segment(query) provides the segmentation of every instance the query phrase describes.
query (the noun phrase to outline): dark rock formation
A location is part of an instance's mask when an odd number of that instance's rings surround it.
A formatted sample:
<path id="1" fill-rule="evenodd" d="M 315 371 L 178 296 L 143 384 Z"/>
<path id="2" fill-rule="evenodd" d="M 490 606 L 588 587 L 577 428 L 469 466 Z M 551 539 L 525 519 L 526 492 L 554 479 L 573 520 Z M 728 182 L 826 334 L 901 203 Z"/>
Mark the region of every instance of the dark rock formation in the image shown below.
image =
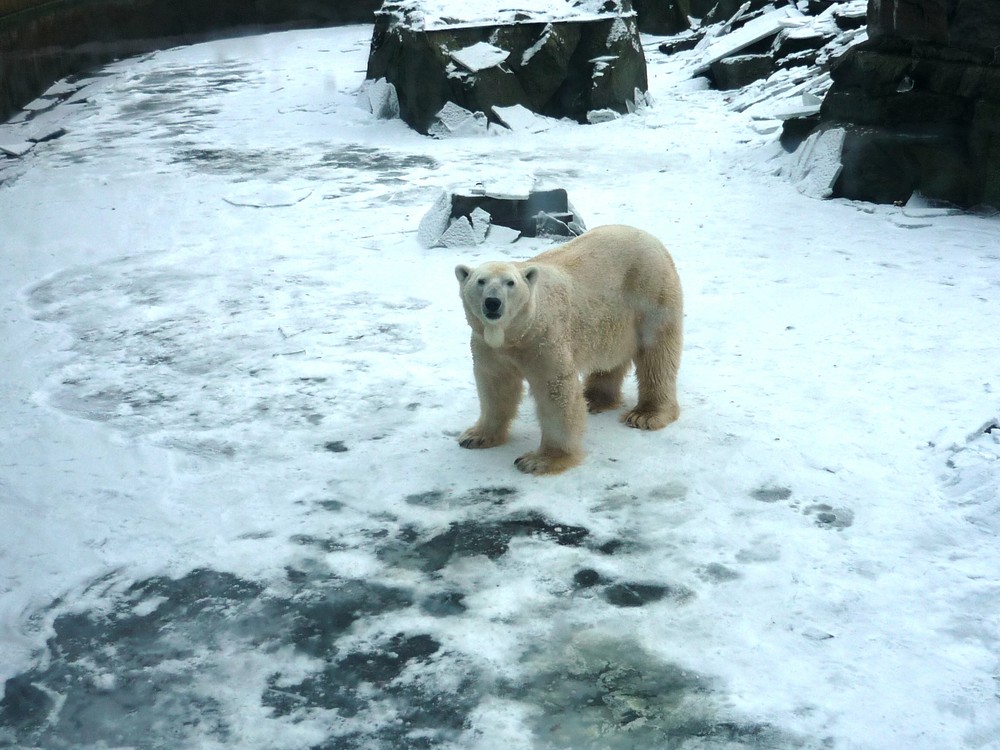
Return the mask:
<path id="1" fill-rule="evenodd" d="M 371 22 L 380 0 L 256 0 L 252 3 L 245 0 L 172 0 L 168 3 L 157 0 L 9 0 L 0 3 L 0 122 L 45 91 L 56 80 L 82 72 L 115 59 L 209 39 L 283 29 L 328 26 L 350 23 Z"/>
<path id="2" fill-rule="evenodd" d="M 711 65 L 711 77 L 717 89 L 724 90 L 741 88 L 755 81 L 766 77 L 772 73 L 775 67 L 774 58 L 768 54 L 735 55 L 718 61 Z"/>
<path id="3" fill-rule="evenodd" d="M 480 185 L 473 190 L 443 193 L 421 221 L 417 239 L 426 247 L 460 247 L 480 244 L 488 239 L 501 243 L 514 241 L 520 237 L 574 237 L 586 231 L 585 225 L 569 201 L 566 191 L 562 189 L 511 191 L 491 191 Z"/>
<path id="4" fill-rule="evenodd" d="M 985 204 L 1000 207 L 1000 54 L 1000 5 L 994 0 L 869 0 L 869 41 L 852 49 L 832 70 L 833 84 L 823 104 L 821 130 L 843 129 L 842 171 L 832 190 L 835 196 L 880 202 L 906 201 L 915 190 L 928 198 L 966 206 Z"/>
<path id="5" fill-rule="evenodd" d="M 702 25 L 706 25 L 726 21 L 739 11 L 745 0 L 632 0 L 632 4 L 639 16 L 639 28 L 641 32 L 658 35 L 674 35 L 690 28 L 690 18 L 700 19 Z M 750 0 L 750 6 L 746 12 L 752 13 L 773 4 L 782 4 L 771 0 Z"/>
<path id="6" fill-rule="evenodd" d="M 471 112 L 481 112 L 493 122 L 500 122 L 493 108 L 520 105 L 541 115 L 587 122 L 589 112 L 609 109 L 623 114 L 647 88 L 646 66 L 634 14 L 625 3 L 614 2 L 614 12 L 585 18 L 551 22 L 529 19 L 510 23 L 486 25 L 462 24 L 427 27 L 411 12 L 412 3 L 386 2 L 376 19 L 367 71 L 368 80 L 384 78 L 396 88 L 401 118 L 418 131 L 427 134 L 448 101 Z"/>

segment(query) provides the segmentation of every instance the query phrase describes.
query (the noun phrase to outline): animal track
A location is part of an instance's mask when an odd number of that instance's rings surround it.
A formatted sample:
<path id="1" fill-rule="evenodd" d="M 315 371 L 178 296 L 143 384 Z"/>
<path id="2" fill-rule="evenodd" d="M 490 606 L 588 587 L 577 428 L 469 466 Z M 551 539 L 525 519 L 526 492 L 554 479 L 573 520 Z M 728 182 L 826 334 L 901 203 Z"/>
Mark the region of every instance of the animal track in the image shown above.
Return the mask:
<path id="1" fill-rule="evenodd" d="M 807 516 L 813 516 L 817 526 L 822 528 L 842 530 L 853 525 L 854 517 L 854 512 L 847 508 L 839 508 L 823 503 L 806 506 L 801 512 Z M 786 487 L 770 486 L 758 488 L 750 493 L 753 498 L 761 502 L 772 503 L 785 500 L 789 500 L 792 496 L 792 490 Z M 789 507 L 798 508 L 798 503 L 792 502 Z"/>
<path id="2" fill-rule="evenodd" d="M 815 522 L 818 527 L 823 528 L 830 528 L 840 530 L 852 526 L 854 518 L 854 514 L 852 510 L 845 508 L 835 508 L 827 504 L 817 504 L 806 507 L 802 512 L 809 517 L 815 514 Z"/>

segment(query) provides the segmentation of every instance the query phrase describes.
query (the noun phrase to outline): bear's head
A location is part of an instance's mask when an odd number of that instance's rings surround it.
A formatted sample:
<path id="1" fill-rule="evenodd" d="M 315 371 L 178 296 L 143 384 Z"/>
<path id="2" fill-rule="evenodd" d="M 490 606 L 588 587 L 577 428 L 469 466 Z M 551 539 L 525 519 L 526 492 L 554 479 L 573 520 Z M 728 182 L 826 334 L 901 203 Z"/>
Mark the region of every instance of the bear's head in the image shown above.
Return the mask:
<path id="1" fill-rule="evenodd" d="M 474 319 L 482 324 L 484 337 L 489 345 L 495 348 L 503 345 L 505 332 L 526 308 L 530 307 L 533 290 L 538 278 L 538 268 L 534 266 L 520 267 L 516 264 L 504 262 L 490 262 L 473 269 L 459 264 L 454 271 L 461 287 L 461 295 L 471 324 Z"/>

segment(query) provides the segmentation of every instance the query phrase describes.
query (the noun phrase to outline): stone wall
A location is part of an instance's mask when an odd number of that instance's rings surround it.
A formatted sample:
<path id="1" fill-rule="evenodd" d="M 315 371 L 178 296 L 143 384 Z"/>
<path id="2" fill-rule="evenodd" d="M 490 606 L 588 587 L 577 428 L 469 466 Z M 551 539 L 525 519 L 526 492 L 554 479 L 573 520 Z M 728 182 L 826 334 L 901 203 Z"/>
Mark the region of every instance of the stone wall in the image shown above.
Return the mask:
<path id="1" fill-rule="evenodd" d="M 186 43 L 273 30 L 372 22 L 381 0 L 0 0 L 0 122 L 42 93 L 55 81 L 119 58 Z"/>
<path id="2" fill-rule="evenodd" d="M 821 114 L 822 130 L 841 128 L 845 131 L 841 173 L 834 187 L 835 196 L 879 202 L 906 201 L 915 190 L 929 198 L 965 206 L 984 204 L 1000 207 L 1000 3 L 995 0 L 868 0 L 869 41 L 851 50 L 832 70 L 833 85 L 824 102 Z"/>

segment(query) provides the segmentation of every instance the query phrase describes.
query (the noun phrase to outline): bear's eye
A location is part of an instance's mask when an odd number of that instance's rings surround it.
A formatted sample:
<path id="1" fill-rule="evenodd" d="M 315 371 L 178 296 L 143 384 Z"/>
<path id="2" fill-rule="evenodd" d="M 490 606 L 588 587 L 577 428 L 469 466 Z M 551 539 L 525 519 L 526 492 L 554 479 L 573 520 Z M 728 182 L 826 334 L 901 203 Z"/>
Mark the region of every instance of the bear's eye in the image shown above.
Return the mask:
<path id="1" fill-rule="evenodd" d="M 506 286 L 509 287 L 514 287 L 515 285 L 515 281 L 511 280 L 507 280 L 506 282 Z"/>
<path id="2" fill-rule="evenodd" d="M 486 281 L 482 278 L 481 278 L 477 280 L 477 285 L 480 286 L 485 286 Z"/>

